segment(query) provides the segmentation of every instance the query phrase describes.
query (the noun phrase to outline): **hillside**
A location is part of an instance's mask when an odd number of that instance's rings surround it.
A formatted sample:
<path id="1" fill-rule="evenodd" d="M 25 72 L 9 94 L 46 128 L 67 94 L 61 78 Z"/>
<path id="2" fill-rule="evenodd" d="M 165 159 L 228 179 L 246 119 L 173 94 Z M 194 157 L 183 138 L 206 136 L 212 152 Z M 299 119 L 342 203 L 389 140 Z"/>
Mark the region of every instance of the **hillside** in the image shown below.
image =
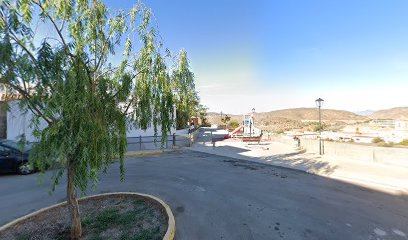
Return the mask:
<path id="1" fill-rule="evenodd" d="M 318 121 L 318 110 L 315 108 L 296 108 L 292 109 L 286 109 L 267 112 L 255 113 L 255 124 L 262 129 L 276 132 L 297 129 L 311 130 L 317 124 L 309 123 Z M 322 109 L 322 119 L 326 125 L 334 126 L 344 124 L 344 121 L 364 121 L 369 119 L 351 112 L 339 110 L 326 109 Z M 208 119 L 210 123 L 217 124 L 221 124 L 221 114 L 212 112 L 208 114 Z M 240 123 L 242 120 L 242 115 L 238 115 L 226 114 L 231 117 L 231 119 Z"/>
<path id="2" fill-rule="evenodd" d="M 292 109 L 286 109 L 273 111 L 269 112 L 259 113 L 259 117 L 272 118 L 278 117 L 301 121 L 302 120 L 318 120 L 319 116 L 318 115 L 318 108 L 294 108 Z M 363 116 L 350 112 L 342 110 L 322 109 L 321 112 L 322 116 L 322 120 L 331 121 L 351 120 L 362 121 L 367 120 L 367 118 Z"/>
<path id="3" fill-rule="evenodd" d="M 370 115 L 368 117 L 372 119 L 403 119 L 408 120 L 408 107 L 395 107 L 397 108 L 386 109 L 377 111 Z"/>

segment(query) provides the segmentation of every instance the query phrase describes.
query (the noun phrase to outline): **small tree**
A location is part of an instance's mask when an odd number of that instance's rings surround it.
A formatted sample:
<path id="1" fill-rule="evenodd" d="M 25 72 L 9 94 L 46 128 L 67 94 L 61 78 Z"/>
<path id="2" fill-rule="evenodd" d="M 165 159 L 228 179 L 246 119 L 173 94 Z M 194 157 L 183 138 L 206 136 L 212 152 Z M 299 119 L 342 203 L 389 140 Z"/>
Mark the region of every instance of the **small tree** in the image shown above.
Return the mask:
<path id="1" fill-rule="evenodd" d="M 201 120 L 201 125 L 206 126 L 204 125 L 208 125 L 208 121 L 207 116 L 208 107 L 205 106 L 201 104 L 199 104 L 196 108 L 196 112 L 199 116 Z"/>
<path id="2" fill-rule="evenodd" d="M 225 115 L 224 118 L 223 117 L 221 121 L 225 124 L 228 125 L 228 123 L 231 119 L 231 117 L 227 115 Z"/>
<path id="3" fill-rule="evenodd" d="M 71 230 L 71 239 L 79 239 L 82 233 L 77 197 L 77 189 L 84 193 L 91 181 L 93 187 L 97 184 L 99 170 L 106 172 L 113 158 L 119 156 L 121 177 L 123 181 L 124 173 L 123 160 L 127 145 L 126 136 L 126 127 L 128 122 L 145 129 L 152 124 L 156 133 L 160 124 L 163 143 L 173 123 L 173 91 L 166 65 L 160 50 L 161 43 L 156 40 L 156 30 L 150 22 L 151 11 L 139 3 L 128 12 L 121 11 L 115 12 L 109 11 L 105 4 L 98 0 L 2 0 L 0 4 L 0 83 L 7 85 L 8 92 L 15 93 L 22 97 L 21 106 L 32 112 L 35 116 L 33 121 L 34 133 L 39 140 L 30 157 L 42 171 L 58 158 L 64 166 L 53 174 L 53 191 L 65 171 L 67 172 L 67 200 L 72 223 Z M 33 13 L 39 13 L 34 19 L 53 33 L 35 40 L 33 33 Z M 41 121 L 47 122 L 47 126 L 44 130 L 39 127 Z M 140 39 L 141 45 L 137 47 L 133 39 Z M 187 99 L 192 96 L 182 96 Z"/>
<path id="4" fill-rule="evenodd" d="M 235 128 L 239 127 L 240 126 L 239 122 L 238 122 L 234 120 L 232 120 L 229 124 L 230 127 Z"/>
<path id="5" fill-rule="evenodd" d="M 177 129 L 181 129 L 185 127 L 189 121 L 191 116 L 193 115 L 194 111 L 199 104 L 199 98 L 197 93 L 195 89 L 194 76 L 190 66 L 186 50 L 180 50 L 179 55 L 178 62 L 172 74 L 172 83 L 177 95 L 178 99 L 176 103 L 176 125 Z"/>
<path id="6" fill-rule="evenodd" d="M 319 123 L 315 123 L 315 127 L 314 125 L 313 130 L 315 132 L 319 132 L 324 130 L 326 127 L 325 123 L 321 123 L 321 126 Z"/>

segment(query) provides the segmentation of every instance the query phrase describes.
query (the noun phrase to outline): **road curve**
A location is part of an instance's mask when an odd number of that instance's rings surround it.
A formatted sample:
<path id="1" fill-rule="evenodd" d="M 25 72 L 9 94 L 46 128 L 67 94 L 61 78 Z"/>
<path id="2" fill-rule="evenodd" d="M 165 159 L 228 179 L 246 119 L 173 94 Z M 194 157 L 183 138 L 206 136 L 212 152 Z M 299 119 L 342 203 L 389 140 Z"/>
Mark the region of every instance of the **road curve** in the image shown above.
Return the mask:
<path id="1" fill-rule="evenodd" d="M 176 218 L 177 231 L 176 238 L 180 240 L 187 239 L 359 239 L 408 239 L 408 196 L 397 196 L 371 190 L 326 178 L 291 170 L 241 161 L 229 158 L 185 150 L 180 150 L 159 155 L 129 158 L 125 161 L 126 177 L 124 182 L 120 182 L 118 163 L 114 163 L 111 169 L 101 179 L 96 192 L 132 191 L 143 192 L 160 197 L 170 205 Z M 27 176 L 9 175 L 0 175 L 0 225 L 38 209 L 65 200 L 65 184 L 63 180 L 53 195 L 48 195 L 50 171 L 44 177 L 44 185 L 37 185 L 37 174 Z"/>

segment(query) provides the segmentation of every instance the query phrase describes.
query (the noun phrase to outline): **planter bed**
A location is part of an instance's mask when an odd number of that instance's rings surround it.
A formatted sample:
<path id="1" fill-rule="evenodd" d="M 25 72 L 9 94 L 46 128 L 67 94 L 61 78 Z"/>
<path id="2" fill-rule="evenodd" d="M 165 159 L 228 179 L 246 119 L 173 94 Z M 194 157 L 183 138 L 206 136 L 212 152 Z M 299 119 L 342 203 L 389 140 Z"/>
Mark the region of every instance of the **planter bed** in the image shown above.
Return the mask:
<path id="1" fill-rule="evenodd" d="M 175 235 L 173 228 L 169 234 L 169 224 L 174 225 L 174 219 L 168 206 L 160 200 L 147 195 L 130 193 L 119 193 L 115 194 L 103 194 L 80 199 L 79 202 L 83 235 L 82 239 L 118 239 L 122 240 L 145 239 L 152 239 L 156 240 Z M 65 203 L 61 203 L 28 215 L 0 228 L 0 239 L 33 240 L 46 240 L 69 239 L 70 230 L 70 221 L 68 208 Z M 169 219 L 173 219 L 172 223 Z"/>

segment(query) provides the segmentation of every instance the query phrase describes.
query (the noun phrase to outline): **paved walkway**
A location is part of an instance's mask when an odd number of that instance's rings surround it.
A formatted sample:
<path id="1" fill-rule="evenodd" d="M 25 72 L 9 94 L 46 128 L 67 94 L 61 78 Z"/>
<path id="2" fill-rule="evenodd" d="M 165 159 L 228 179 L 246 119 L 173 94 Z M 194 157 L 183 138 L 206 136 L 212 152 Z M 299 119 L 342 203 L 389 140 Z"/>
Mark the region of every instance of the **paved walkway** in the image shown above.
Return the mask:
<path id="1" fill-rule="evenodd" d="M 240 159 L 294 169 L 352 183 L 375 189 L 399 194 L 404 193 L 408 193 L 408 168 L 398 166 L 394 166 L 371 162 L 361 161 L 352 161 L 335 157 L 321 156 L 317 154 L 301 151 L 297 151 L 291 146 L 276 142 L 256 144 L 253 145 L 241 142 L 227 141 L 217 141 L 215 144 L 211 143 L 211 138 L 220 139 L 226 134 L 227 131 L 211 129 L 202 129 L 196 143 L 193 145 L 192 150 Z"/>
<path id="2" fill-rule="evenodd" d="M 88 194 L 121 191 L 141 192 L 157 196 L 169 204 L 176 218 L 176 239 L 181 240 L 197 239 L 202 240 L 262 240 L 266 239 L 309 240 L 323 239 L 338 240 L 408 240 L 408 196 L 396 196 L 328 178 L 283 168 L 279 168 L 231 158 L 186 150 L 175 150 L 167 153 L 140 157 L 128 157 L 125 162 L 125 180 L 121 181 L 118 162 L 114 162 L 106 174 L 102 174 L 96 192 L 89 190 Z M 51 188 L 50 180 L 53 171 L 44 174 L 44 184 L 39 186 L 36 180 L 38 174 L 26 175 L 0 175 L 0 226 L 18 217 L 66 199 L 66 176 L 63 177 L 54 194 L 50 196 L 48 192 Z"/>

